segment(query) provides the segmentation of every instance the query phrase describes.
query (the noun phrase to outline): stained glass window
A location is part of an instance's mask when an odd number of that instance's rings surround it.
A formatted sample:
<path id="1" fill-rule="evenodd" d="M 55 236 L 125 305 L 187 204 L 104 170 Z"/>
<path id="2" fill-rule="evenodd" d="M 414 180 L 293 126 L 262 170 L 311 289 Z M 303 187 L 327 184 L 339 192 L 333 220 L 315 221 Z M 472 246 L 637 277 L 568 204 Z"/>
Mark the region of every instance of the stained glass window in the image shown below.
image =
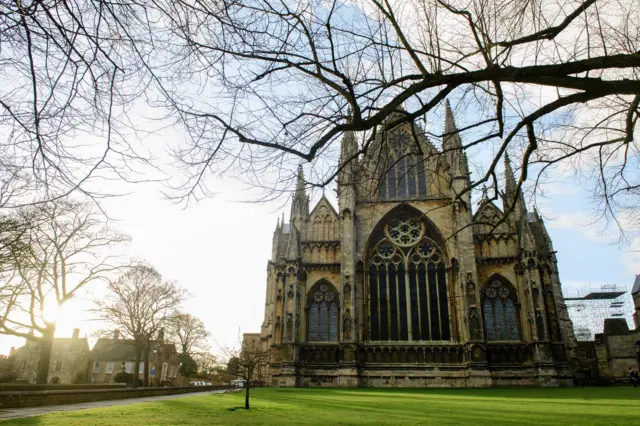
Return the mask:
<path id="1" fill-rule="evenodd" d="M 329 341 L 337 341 L 337 329 L 338 311 L 336 303 L 331 303 L 329 313 Z"/>
<path id="2" fill-rule="evenodd" d="M 483 296 L 483 312 L 485 331 L 487 340 L 519 340 L 519 331 L 517 309 L 514 302 L 515 296 L 515 292 L 512 287 L 501 280 L 494 280 L 484 289 Z"/>
<path id="3" fill-rule="evenodd" d="M 309 340 L 318 340 L 318 307 L 317 303 L 312 303 L 309 312 Z"/>
<path id="4" fill-rule="evenodd" d="M 387 147 L 388 154 L 386 159 L 386 163 L 382 171 L 382 178 L 380 179 L 379 196 L 381 200 L 387 200 L 413 198 L 426 196 L 426 183 L 423 159 L 422 155 L 418 154 L 417 146 L 411 142 L 411 138 L 408 133 L 400 132 L 393 132 L 388 135 L 387 140 Z"/>
<path id="5" fill-rule="evenodd" d="M 446 265 L 440 250 L 434 241 L 425 236 L 426 226 L 419 218 L 408 215 L 399 215 L 390 220 L 384 228 L 384 234 L 373 246 L 369 267 L 369 294 L 370 340 L 393 341 L 409 341 L 450 340 L 450 331 Z"/>
<path id="6" fill-rule="evenodd" d="M 339 317 L 339 304 L 337 292 L 334 287 L 326 282 L 322 282 L 314 286 L 309 293 L 308 318 L 308 341 L 338 341 Z"/>

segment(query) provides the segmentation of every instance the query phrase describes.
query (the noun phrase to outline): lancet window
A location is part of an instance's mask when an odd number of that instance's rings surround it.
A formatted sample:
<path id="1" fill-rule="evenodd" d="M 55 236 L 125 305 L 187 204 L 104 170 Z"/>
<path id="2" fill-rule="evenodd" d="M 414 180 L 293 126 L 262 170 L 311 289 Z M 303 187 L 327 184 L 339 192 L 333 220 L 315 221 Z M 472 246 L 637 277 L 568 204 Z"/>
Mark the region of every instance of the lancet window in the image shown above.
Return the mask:
<path id="1" fill-rule="evenodd" d="M 370 328 L 369 339 L 373 341 L 417 341 L 450 340 L 449 308 L 447 289 L 447 276 L 446 267 L 441 250 L 433 240 L 426 236 L 426 224 L 418 218 L 407 215 L 400 215 L 389 221 L 384 227 L 384 234 L 373 246 L 368 267 Z"/>
<path id="2" fill-rule="evenodd" d="M 327 282 L 320 282 L 313 287 L 309 295 L 308 310 L 308 341 L 313 341 L 336 342 L 338 339 L 339 295 L 333 286 Z"/>
<path id="3" fill-rule="evenodd" d="M 516 295 L 514 287 L 503 279 L 492 279 L 484 288 L 482 296 L 482 307 L 486 339 L 490 341 L 499 341 L 520 340 L 519 317 Z"/>
<path id="4" fill-rule="evenodd" d="M 414 198 L 422 197 L 426 196 L 426 184 L 425 171 L 423 161 L 423 156 L 418 153 L 417 146 L 413 143 L 409 134 L 401 131 L 392 132 L 387 136 L 386 157 L 386 164 L 383 168 L 383 172 L 381 176 L 379 190 L 379 198 L 382 200 L 388 200 Z"/>

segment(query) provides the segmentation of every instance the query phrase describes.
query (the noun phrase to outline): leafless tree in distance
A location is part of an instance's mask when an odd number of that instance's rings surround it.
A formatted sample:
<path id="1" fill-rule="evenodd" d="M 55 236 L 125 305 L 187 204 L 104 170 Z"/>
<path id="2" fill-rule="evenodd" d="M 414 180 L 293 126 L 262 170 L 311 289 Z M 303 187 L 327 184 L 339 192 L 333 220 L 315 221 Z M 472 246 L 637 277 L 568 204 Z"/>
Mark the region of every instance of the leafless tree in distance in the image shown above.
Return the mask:
<path id="1" fill-rule="evenodd" d="M 179 312 L 180 304 L 189 297 L 188 292 L 180 287 L 176 282 L 163 280 L 161 274 L 153 267 L 146 265 L 139 264 L 132 267 L 117 279 L 111 280 L 108 284 L 108 293 L 103 297 L 94 301 L 96 306 L 93 310 L 97 315 L 99 319 L 119 330 L 125 338 L 134 339 L 136 355 L 134 370 L 134 377 L 138 377 L 140 362 L 144 361 L 144 385 L 149 387 L 149 357 L 150 343 L 160 330 L 168 326 Z M 134 380 L 134 387 L 138 382 Z"/>
<path id="2" fill-rule="evenodd" d="M 225 357 L 229 360 L 227 372 L 231 375 L 242 378 L 245 382 L 245 409 L 250 410 L 250 389 L 253 385 L 253 381 L 261 379 L 263 370 L 269 361 L 270 351 L 263 348 L 259 339 L 244 339 L 241 343 L 240 348 L 224 348 L 222 351 Z"/>
<path id="3" fill-rule="evenodd" d="M 56 316 L 64 307 L 65 303 L 75 297 L 81 289 L 98 282 L 104 282 L 123 268 L 123 260 L 117 255 L 116 246 L 128 242 L 128 237 L 112 229 L 105 221 L 103 215 L 88 203 L 59 200 L 21 209 L 9 215 L 8 221 L 18 233 L 14 242 L 9 245 L 2 266 L 2 283 L 0 287 L 0 334 L 22 337 L 39 345 L 41 351 L 36 383 L 47 384 L 52 343 L 56 329 Z"/>
<path id="4" fill-rule="evenodd" d="M 209 347 L 207 340 L 210 336 L 210 332 L 206 328 L 203 322 L 198 318 L 192 315 L 184 313 L 179 313 L 167 324 L 166 335 L 169 341 L 175 343 L 179 348 L 179 354 L 182 366 L 181 374 L 185 374 L 189 370 L 190 366 L 197 368 L 197 363 L 195 360 L 196 353 L 203 351 L 205 354 Z"/>

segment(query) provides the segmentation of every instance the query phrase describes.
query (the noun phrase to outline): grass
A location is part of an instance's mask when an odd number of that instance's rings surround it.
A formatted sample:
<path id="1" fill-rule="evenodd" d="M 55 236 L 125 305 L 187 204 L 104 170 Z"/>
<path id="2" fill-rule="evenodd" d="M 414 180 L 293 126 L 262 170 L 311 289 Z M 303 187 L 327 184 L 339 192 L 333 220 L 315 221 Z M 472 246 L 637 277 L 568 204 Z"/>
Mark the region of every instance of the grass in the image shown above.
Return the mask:
<path id="1" fill-rule="evenodd" d="M 252 392 L 252 410 L 243 410 L 244 393 L 197 396 L 116 407 L 50 414 L 44 416 L 8 421 L 0 425 L 133 425 L 290 424 L 375 424 L 500 425 L 504 424 L 525 425 L 632 425 L 640 424 L 640 389 L 629 387 L 610 388 L 492 389 L 259 389 Z"/>

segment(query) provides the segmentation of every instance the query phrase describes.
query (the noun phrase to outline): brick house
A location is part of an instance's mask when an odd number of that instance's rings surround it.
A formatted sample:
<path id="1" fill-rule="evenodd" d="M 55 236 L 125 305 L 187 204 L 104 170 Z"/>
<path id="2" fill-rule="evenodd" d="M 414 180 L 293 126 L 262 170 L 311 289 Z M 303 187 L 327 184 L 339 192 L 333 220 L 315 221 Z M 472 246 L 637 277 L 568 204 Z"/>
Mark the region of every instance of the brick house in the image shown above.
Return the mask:
<path id="1" fill-rule="evenodd" d="M 99 338 L 91 352 L 88 376 L 92 383 L 111 383 L 115 381 L 116 375 L 122 372 L 132 374 L 135 367 L 135 344 L 134 340 L 120 338 L 119 330 L 115 330 L 112 338 Z M 163 343 L 163 333 L 161 332 L 156 340 L 152 340 L 149 349 L 149 360 L 150 366 L 149 373 L 151 385 L 155 386 L 164 385 L 177 386 L 179 377 L 179 364 L 177 351 L 174 344 Z M 144 355 L 137 376 L 143 381 L 144 363 Z"/>
<path id="2" fill-rule="evenodd" d="M 86 372 L 90 352 L 87 337 L 79 338 L 79 329 L 74 329 L 72 338 L 54 338 L 50 360 L 48 380 L 49 383 L 56 382 L 66 384 L 73 383 L 79 376 L 83 376 Z M 17 380 L 25 380 L 30 383 L 34 383 L 37 374 L 41 352 L 40 344 L 37 342 L 26 341 L 25 345 L 17 349 L 12 350 L 11 355 L 13 369 L 17 374 Z"/>

